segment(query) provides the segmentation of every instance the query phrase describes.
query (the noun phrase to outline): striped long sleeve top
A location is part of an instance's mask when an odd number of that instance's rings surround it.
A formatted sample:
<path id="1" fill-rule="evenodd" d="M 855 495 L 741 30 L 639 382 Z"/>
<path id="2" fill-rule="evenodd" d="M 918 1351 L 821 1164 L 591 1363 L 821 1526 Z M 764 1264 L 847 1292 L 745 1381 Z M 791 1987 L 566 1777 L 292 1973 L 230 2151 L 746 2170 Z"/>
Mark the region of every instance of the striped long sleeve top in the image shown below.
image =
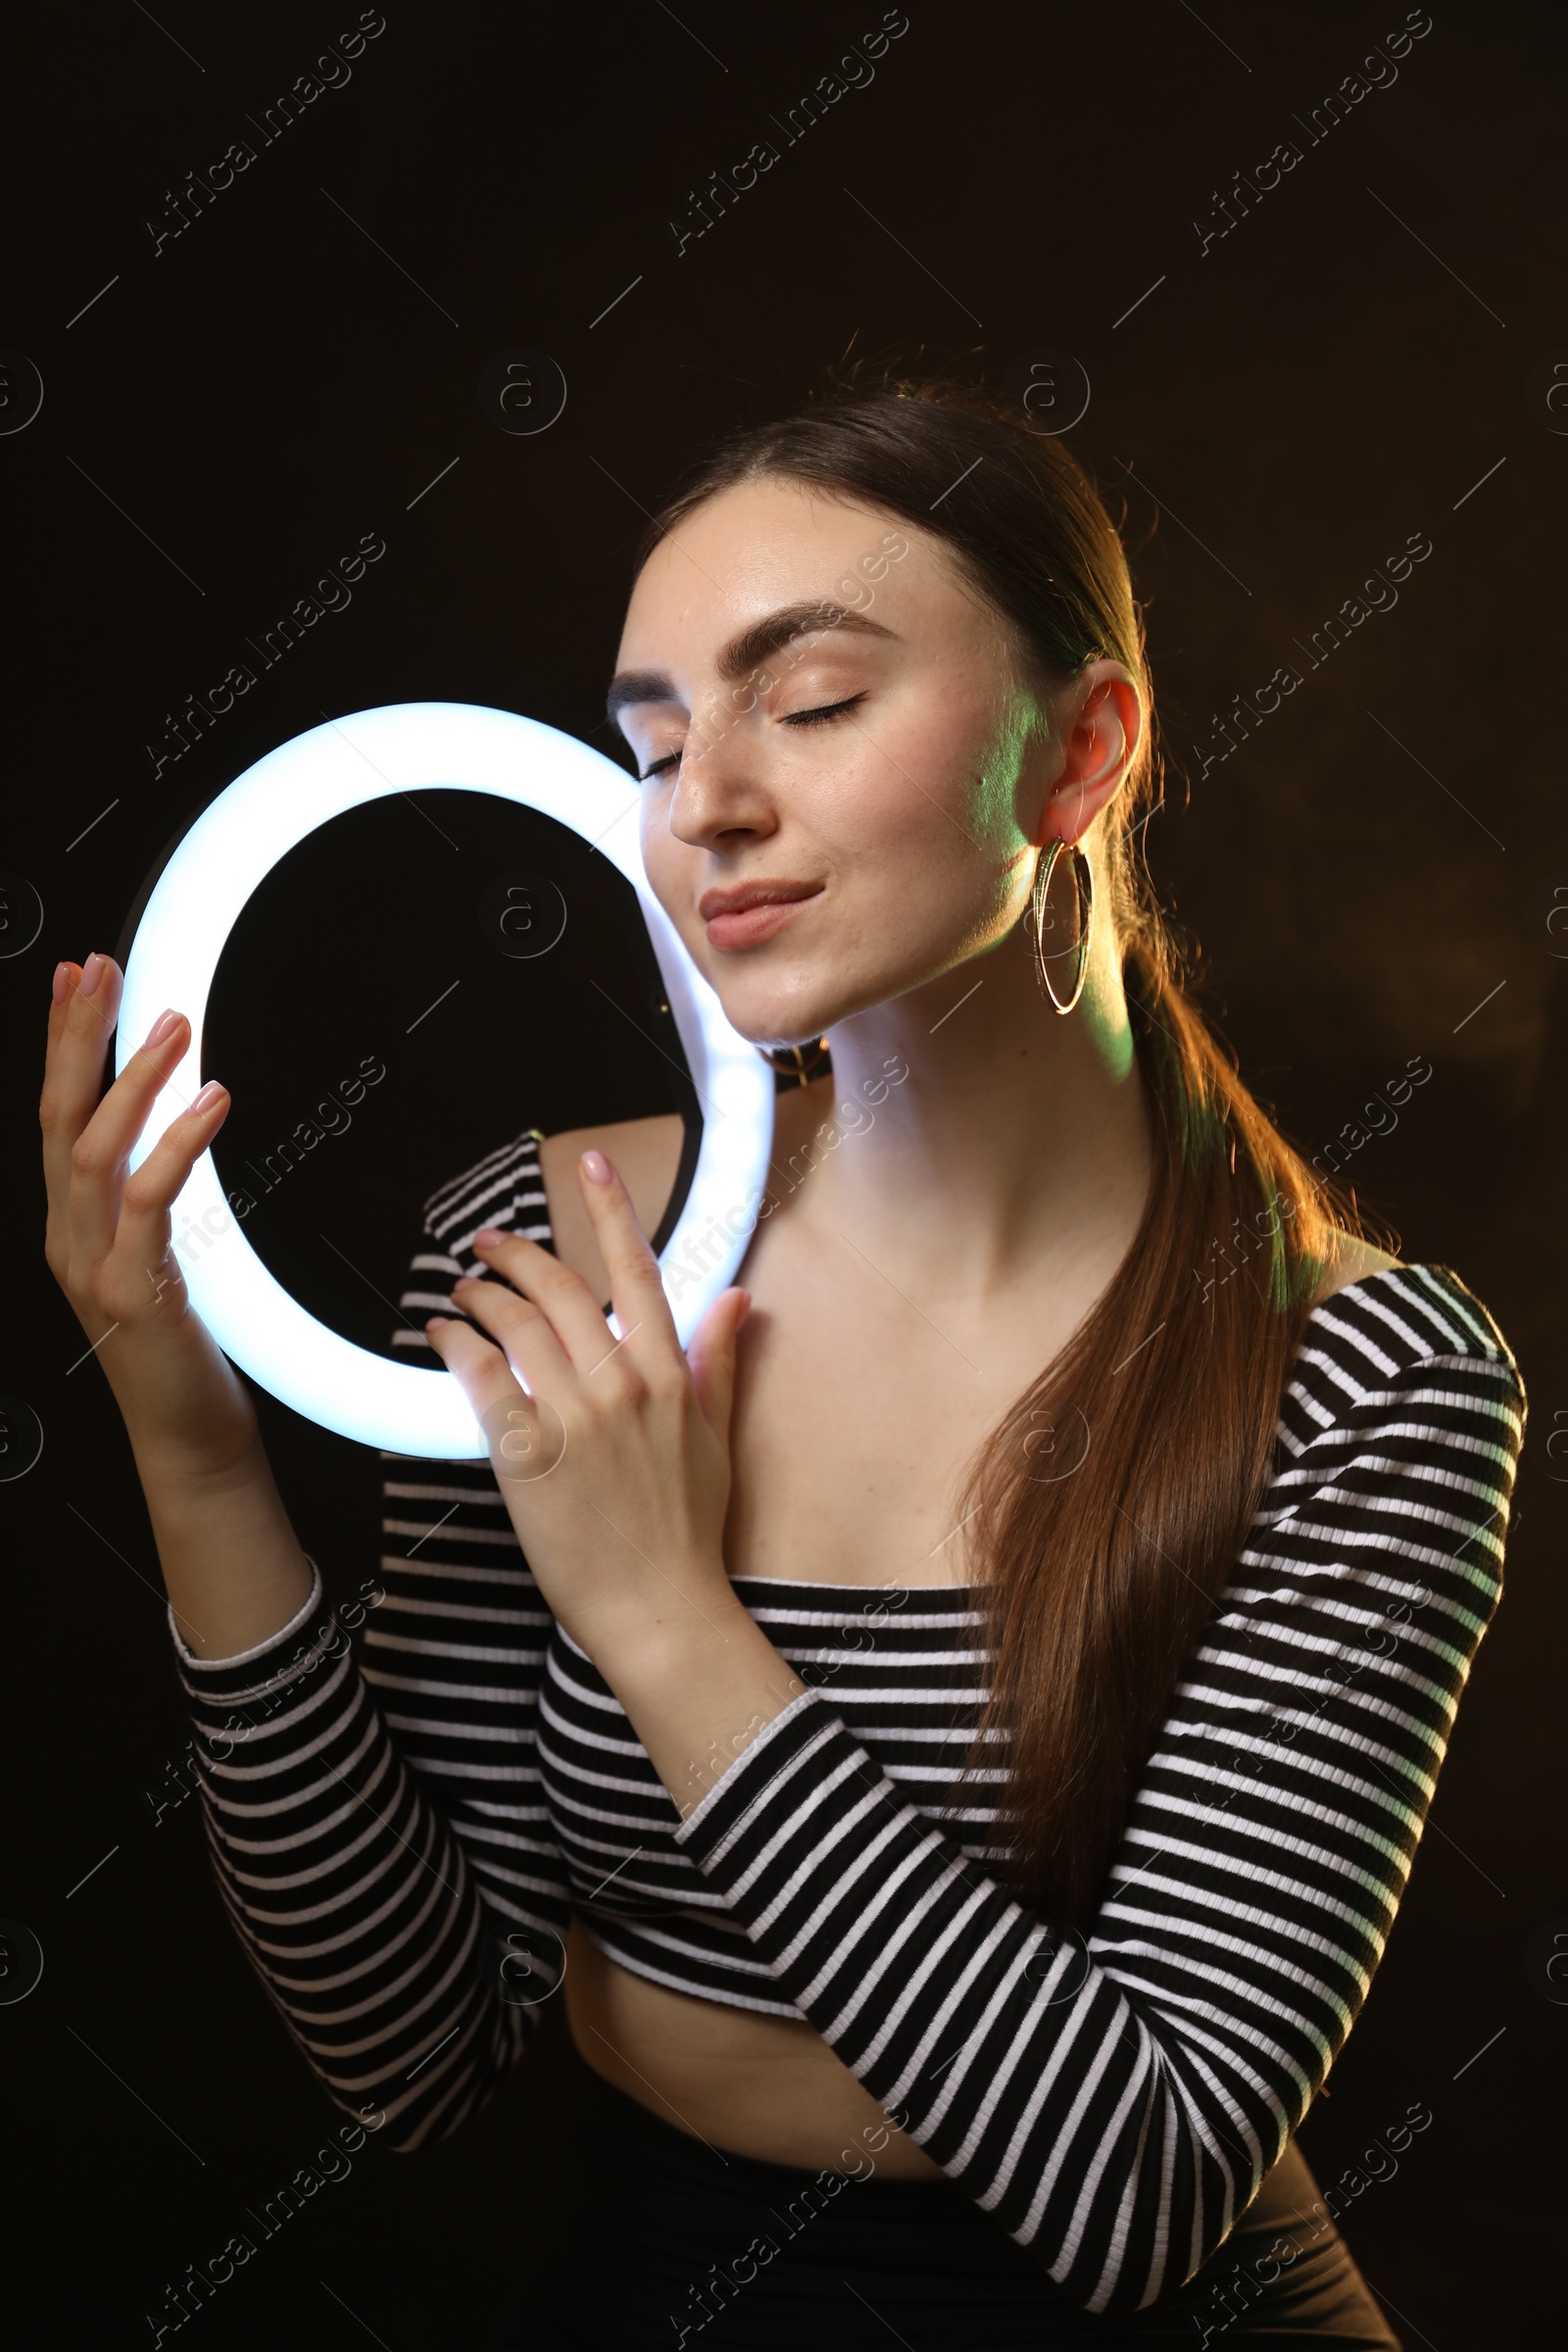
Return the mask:
<path id="1" fill-rule="evenodd" d="M 204 1759 L 203 1805 L 218 1882 L 239 1936 L 308 2062 L 346 2113 L 383 2113 L 392 2145 L 408 2150 L 456 2131 L 491 2094 L 562 1980 L 571 1916 L 620 1964 L 688 1994 L 809 2022 L 908 2134 L 1086 2311 L 1142 2309 L 1182 2284 L 1223 2241 L 1317 2093 L 1363 2002 L 1409 1872 L 1464 1682 L 1500 1594 L 1503 1542 L 1527 1401 L 1497 1325 L 1450 1269 L 1425 1264 L 1373 1273 L 1315 1309 L 1280 1404 L 1273 1472 L 1233 1573 L 1181 1673 L 1087 1936 L 1030 1911 L 999 1884 L 986 1776 L 951 1790 L 986 1692 L 988 1660 L 968 1587 L 888 1589 L 737 1579 L 754 1618 L 807 1685 L 681 1819 L 606 1681 L 552 1617 L 520 1552 L 488 1464 L 386 1460 L 381 1574 L 353 1643 L 316 1587 L 297 1619 L 242 1657 L 201 1661 L 172 1635 Z M 423 1318 L 445 1307 L 482 1223 L 552 1242 L 533 1130 L 434 1195 L 404 1296 L 398 1353 L 428 1362 Z"/>

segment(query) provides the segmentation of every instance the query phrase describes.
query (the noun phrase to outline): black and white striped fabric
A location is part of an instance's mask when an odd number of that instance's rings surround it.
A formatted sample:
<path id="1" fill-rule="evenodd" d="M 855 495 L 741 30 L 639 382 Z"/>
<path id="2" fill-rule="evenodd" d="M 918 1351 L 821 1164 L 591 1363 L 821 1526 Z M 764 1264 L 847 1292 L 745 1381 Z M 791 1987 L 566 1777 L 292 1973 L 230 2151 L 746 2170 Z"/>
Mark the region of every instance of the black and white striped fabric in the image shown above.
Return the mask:
<path id="1" fill-rule="evenodd" d="M 1002 1757 L 943 1812 L 990 1671 L 967 1588 L 872 1589 L 739 1579 L 748 1608 L 808 1688 L 720 1775 L 683 1822 L 602 1676 L 556 1625 L 529 1574 L 488 1466 L 387 1459 L 381 1601 L 367 1614 L 357 1658 L 317 1588 L 298 1619 L 245 1657 L 211 1663 L 175 1646 L 206 1754 L 205 1806 L 218 1877 L 238 1933 L 307 2059 L 347 2113 L 384 2112 L 391 2145 L 409 2149 L 456 2130 L 492 2092 L 560 1980 L 571 1914 L 627 1969 L 710 2000 L 808 2021 L 908 2133 L 1089 2312 L 1143 2308 L 1186 2279 L 1220 2244 L 1311 2102 L 1363 2002 L 1408 1875 L 1463 1685 L 1496 1601 L 1526 1398 L 1512 1353 L 1486 1310 L 1448 1268 L 1421 1264 L 1363 1277 L 1316 1308 L 1281 1405 L 1277 1469 L 1231 1580 L 1180 1679 L 1087 1940 L 1019 1906 L 987 1870 Z M 404 1297 L 398 1354 L 416 1360 L 484 1222 L 551 1241 L 534 1130 L 434 1196 Z"/>

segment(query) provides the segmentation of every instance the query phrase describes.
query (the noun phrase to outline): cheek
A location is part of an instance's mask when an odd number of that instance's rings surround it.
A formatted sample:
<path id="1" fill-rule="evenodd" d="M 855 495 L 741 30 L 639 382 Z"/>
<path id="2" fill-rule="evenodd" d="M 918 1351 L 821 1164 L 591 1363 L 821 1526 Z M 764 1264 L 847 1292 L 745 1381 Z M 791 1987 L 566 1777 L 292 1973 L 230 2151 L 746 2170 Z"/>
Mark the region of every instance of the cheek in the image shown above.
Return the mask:
<path id="1" fill-rule="evenodd" d="M 957 847 L 954 819 L 983 841 L 999 813 L 1009 809 L 1023 753 L 1023 733 L 1011 714 L 999 712 L 996 696 L 956 677 L 945 690 L 922 696 L 906 710 L 892 711 L 886 734 L 879 733 L 886 755 L 882 770 L 897 790 L 901 815 L 930 834 L 947 833 Z"/>
<path id="2" fill-rule="evenodd" d="M 971 744 L 955 734 L 946 752 L 930 740 L 892 751 L 900 765 L 881 760 L 861 790 L 846 798 L 826 827 L 844 897 L 846 953 L 891 958 L 906 980 L 929 957 L 945 965 L 956 952 L 991 944 L 1011 918 L 1015 896 L 1003 829 L 987 819 L 983 767 Z"/>
<path id="3" fill-rule="evenodd" d="M 1028 845 L 1018 820 L 1019 747 L 997 727 L 994 708 L 969 709 L 956 699 L 945 707 L 930 707 L 876 734 L 875 748 L 858 772 L 844 814 L 859 849 L 874 856 L 886 873 L 931 879 L 957 896 L 984 892 L 997 874 Z"/>

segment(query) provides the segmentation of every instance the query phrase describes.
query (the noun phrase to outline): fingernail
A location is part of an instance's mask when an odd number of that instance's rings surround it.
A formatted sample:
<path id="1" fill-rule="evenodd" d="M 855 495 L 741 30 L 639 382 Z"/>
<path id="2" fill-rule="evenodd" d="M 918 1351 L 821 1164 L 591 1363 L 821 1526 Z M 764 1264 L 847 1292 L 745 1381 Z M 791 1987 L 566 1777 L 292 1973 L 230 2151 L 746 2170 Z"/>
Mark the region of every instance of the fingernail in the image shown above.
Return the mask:
<path id="1" fill-rule="evenodd" d="M 215 1107 L 226 1094 L 226 1089 L 215 1080 L 206 1083 L 191 1103 L 192 1114 L 203 1114 Z"/>
<path id="2" fill-rule="evenodd" d="M 84 997 L 91 998 L 107 967 L 107 958 L 95 952 L 90 955 L 85 964 L 79 993 Z"/>
<path id="3" fill-rule="evenodd" d="M 424 1329 L 428 1331 L 444 1327 L 452 1319 L 444 1316 L 434 1316 L 426 1319 Z"/>
<path id="4" fill-rule="evenodd" d="M 65 1002 L 69 991 L 72 966 L 68 961 L 61 961 L 57 966 L 53 977 L 52 990 L 53 1003 L 57 1005 Z"/>
<path id="5" fill-rule="evenodd" d="M 159 1017 L 149 1032 L 145 1044 L 150 1048 L 165 1042 L 174 1031 L 181 1017 L 175 1009 L 168 1008 Z"/>
<path id="6" fill-rule="evenodd" d="M 602 1152 L 595 1149 L 581 1153 L 580 1164 L 589 1181 L 598 1185 L 606 1185 L 610 1183 L 612 1171 L 608 1160 Z"/>
<path id="7" fill-rule="evenodd" d="M 474 1236 L 474 1247 L 479 1248 L 492 1248 L 507 1238 L 500 1229 L 486 1227 L 478 1230 Z"/>

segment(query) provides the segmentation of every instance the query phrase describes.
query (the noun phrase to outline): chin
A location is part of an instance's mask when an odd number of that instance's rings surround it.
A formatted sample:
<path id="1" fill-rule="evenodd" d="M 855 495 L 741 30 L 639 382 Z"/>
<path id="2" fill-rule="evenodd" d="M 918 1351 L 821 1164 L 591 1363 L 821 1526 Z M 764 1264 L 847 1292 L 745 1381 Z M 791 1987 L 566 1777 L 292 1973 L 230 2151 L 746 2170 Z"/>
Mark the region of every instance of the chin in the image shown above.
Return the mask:
<path id="1" fill-rule="evenodd" d="M 834 1027 L 906 993 L 930 976 L 923 970 L 885 968 L 854 977 L 842 971 L 830 976 L 815 976 L 798 964 L 792 973 L 780 974 L 778 986 L 767 986 L 767 976 L 756 968 L 744 974 L 730 970 L 715 980 L 710 958 L 699 967 L 714 989 L 729 1025 L 751 1045 L 771 1050 L 814 1044 Z"/>
<path id="2" fill-rule="evenodd" d="M 716 995 L 725 1017 L 738 1036 L 760 1049 L 775 1050 L 797 1044 L 810 1044 L 821 1037 L 830 1020 L 843 1017 L 836 1000 L 829 1003 L 819 1022 L 813 1006 L 824 1002 L 816 993 L 795 990 L 772 992 L 757 985 L 751 974 L 746 976 L 747 985 L 736 985 L 738 975 L 726 973 L 721 983 L 712 970 L 710 961 L 707 959 L 697 965 Z M 803 1010 L 802 998 L 807 996 L 807 1008 Z"/>
<path id="3" fill-rule="evenodd" d="M 796 1047 L 812 1048 L 837 1025 L 883 1000 L 880 993 L 849 1000 L 838 996 L 818 1002 L 818 1008 L 802 1012 L 798 1003 L 758 1012 L 724 1005 L 725 1014 L 735 1032 L 760 1051 L 781 1052 Z"/>
<path id="4" fill-rule="evenodd" d="M 731 1024 L 744 1039 L 760 1051 L 773 1053 L 786 1052 L 796 1047 L 814 1047 L 832 1024 L 828 1021 L 801 1028 L 793 1023 L 783 1026 L 744 1025 L 732 1020 Z"/>
<path id="5" fill-rule="evenodd" d="M 843 1016 L 836 1011 L 830 1012 L 819 1021 L 802 1014 L 794 1007 L 755 1013 L 723 1004 L 725 1018 L 740 1037 L 760 1050 L 784 1051 L 795 1046 L 813 1046 L 822 1037 L 833 1020 Z"/>

